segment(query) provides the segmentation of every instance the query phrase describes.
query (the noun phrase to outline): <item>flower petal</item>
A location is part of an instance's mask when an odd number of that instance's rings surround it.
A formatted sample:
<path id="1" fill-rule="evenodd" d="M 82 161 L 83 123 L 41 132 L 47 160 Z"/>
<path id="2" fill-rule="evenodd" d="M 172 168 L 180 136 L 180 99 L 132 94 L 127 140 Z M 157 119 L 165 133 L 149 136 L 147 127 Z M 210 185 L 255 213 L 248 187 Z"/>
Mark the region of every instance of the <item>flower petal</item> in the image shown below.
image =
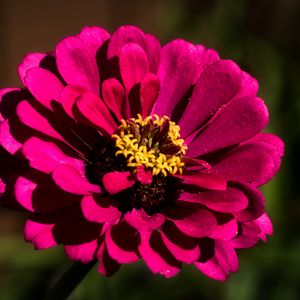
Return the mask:
<path id="1" fill-rule="evenodd" d="M 175 107 L 181 99 L 187 92 L 193 83 L 195 75 L 198 71 L 197 56 L 197 52 L 194 45 L 183 40 L 174 40 L 164 46 L 162 49 L 161 59 L 158 74 L 161 84 L 160 94 L 153 108 L 152 112 L 161 116 L 165 115 L 170 116 Z"/>
<path id="2" fill-rule="evenodd" d="M 26 141 L 22 149 L 23 155 L 30 161 L 30 166 L 39 170 L 46 173 L 50 173 L 60 164 L 68 164 L 73 166 L 77 169 L 84 173 L 84 164 L 82 160 L 77 159 L 69 157 L 62 152 L 54 143 L 44 141 L 35 137 L 33 137 Z"/>
<path id="3" fill-rule="evenodd" d="M 120 264 L 133 263 L 139 259 L 138 253 L 137 255 L 138 243 L 140 242 L 138 238 L 137 231 L 135 230 L 125 222 L 123 222 L 114 226 L 109 230 L 106 233 L 105 237 L 105 241 L 109 255 Z"/>
<path id="4" fill-rule="evenodd" d="M 130 43 L 125 45 L 122 49 L 119 62 L 121 75 L 127 92 L 129 92 L 135 84 L 140 83 L 145 75 L 149 71 L 148 60 L 146 54 L 142 47 L 134 43 Z"/>
<path id="5" fill-rule="evenodd" d="M 107 134 L 112 135 L 117 126 L 111 115 L 109 111 L 101 99 L 97 96 L 91 93 L 84 93 L 78 97 L 76 101 L 76 105 L 80 112 L 85 118 L 87 123 L 94 125 L 100 129 L 104 130 Z"/>
<path id="6" fill-rule="evenodd" d="M 29 219 L 28 219 L 25 224 L 24 232 L 25 240 L 34 244 L 35 248 L 39 250 L 41 249 L 45 249 L 53 247 L 58 245 L 58 243 L 54 238 L 52 231 L 54 224 L 44 224 L 33 221 Z"/>
<path id="7" fill-rule="evenodd" d="M 162 241 L 160 236 L 158 232 L 153 232 L 152 234 L 148 231 L 144 231 L 141 235 L 141 243 L 139 246 L 139 251 L 141 256 L 151 271 L 155 274 L 159 273 L 167 278 L 174 276 L 178 273 L 180 269 L 180 265 L 178 262 L 169 251 L 166 247 Z"/>
<path id="8" fill-rule="evenodd" d="M 47 70 L 42 68 L 32 68 L 27 71 L 26 76 L 24 80 L 25 81 L 25 85 L 36 99 L 49 109 L 51 109 L 51 103 L 53 100 L 60 101 L 60 94 L 63 88 L 63 84 L 60 81 L 54 74 Z"/>
<path id="9" fill-rule="evenodd" d="M 157 76 L 151 73 L 147 73 L 141 82 L 140 91 L 140 98 L 142 110 L 141 114 L 143 118 L 147 117 L 151 112 L 153 106 L 159 94 L 160 88 L 160 81 Z"/>
<path id="10" fill-rule="evenodd" d="M 66 82 L 71 85 L 77 85 L 83 87 L 92 92 L 99 95 L 99 85 L 100 79 L 96 59 L 94 55 L 94 51 L 89 48 L 89 46 L 80 39 L 75 37 L 67 37 L 58 44 L 56 48 L 56 56 L 57 66 L 60 73 L 63 77 Z"/>
<path id="11" fill-rule="evenodd" d="M 11 128 L 8 120 L 4 120 L 4 121 L 0 123 L 0 145 L 7 151 L 11 154 L 15 154 L 22 146 L 22 144 L 14 138 L 14 137 L 11 132 Z"/>
<path id="12" fill-rule="evenodd" d="M 209 208 L 219 212 L 228 213 L 238 212 L 246 208 L 248 204 L 248 200 L 246 196 L 240 191 L 236 189 L 230 187 L 223 191 L 204 191 L 197 194 L 193 194 L 183 193 L 181 194 L 180 199 L 185 200 L 191 200 L 203 204 Z"/>
<path id="13" fill-rule="evenodd" d="M 208 66 L 202 74 L 195 86 L 189 103 L 179 122 L 181 129 L 182 136 L 185 137 L 196 129 L 222 106 L 231 100 L 237 93 L 240 87 L 242 75 L 240 68 L 233 62 L 229 60 L 221 60 Z M 196 114 L 198 118 L 190 118 Z"/>
<path id="14" fill-rule="evenodd" d="M 70 165 L 65 164 L 61 164 L 54 169 L 52 176 L 57 185 L 62 189 L 70 193 L 81 195 L 87 195 L 93 193 L 100 193 L 101 191 L 99 186 L 94 184 L 89 183 L 85 177 L 74 167 Z"/>
<path id="15" fill-rule="evenodd" d="M 110 110 L 112 112 L 113 112 L 117 119 L 120 120 L 123 118 L 126 119 L 129 117 L 127 113 L 130 109 L 125 106 L 129 105 L 125 96 L 125 91 L 123 87 L 119 81 L 117 79 L 113 78 L 108 78 L 110 79 L 105 80 L 102 85 L 102 95 L 104 103 L 105 103 Z"/>
<path id="16" fill-rule="evenodd" d="M 184 233 L 189 236 L 198 238 L 206 236 L 214 230 L 217 226 L 217 222 L 213 214 L 204 209 L 196 209 L 196 210 L 184 218 L 185 219 L 173 220 L 173 221 L 177 228 L 181 230 Z"/>
<path id="17" fill-rule="evenodd" d="M 268 111 L 263 101 L 259 98 L 247 97 L 236 99 L 230 102 L 217 113 L 206 127 L 194 140 L 189 146 L 187 153 L 187 156 L 194 157 L 198 156 L 217 150 L 240 143 L 252 137 L 261 131 L 266 125 L 268 121 Z"/>
<path id="18" fill-rule="evenodd" d="M 227 185 L 226 180 L 221 177 L 214 174 L 212 174 L 204 172 L 197 172 L 196 174 L 186 175 L 188 174 L 181 175 L 175 174 L 174 177 L 182 179 L 184 183 L 189 183 L 198 186 L 202 188 L 214 190 L 225 190 Z"/>
<path id="19" fill-rule="evenodd" d="M 133 227 L 137 229 L 139 232 L 146 231 L 151 231 L 158 228 L 162 226 L 162 225 L 165 221 L 165 218 L 163 214 L 157 213 L 151 216 L 145 213 L 143 209 L 138 210 L 134 208 L 131 212 L 127 212 L 124 217 L 127 222 Z"/>
<path id="20" fill-rule="evenodd" d="M 127 189 L 131 187 L 135 184 L 135 180 L 132 176 L 130 172 L 126 171 L 128 172 L 110 172 L 105 174 L 102 179 L 105 190 L 110 194 L 114 194 L 118 193 L 123 190 Z"/>
<path id="21" fill-rule="evenodd" d="M 120 56 L 122 48 L 129 43 L 133 43 L 137 44 L 142 47 L 147 55 L 149 63 L 149 68 L 150 72 L 156 73 L 158 67 L 160 56 L 160 44 L 158 40 L 153 36 L 149 34 L 145 34 L 138 28 L 134 26 L 128 25 L 126 26 L 122 26 L 115 31 L 112 36 L 109 43 L 107 55 L 109 59 Z"/>
<path id="22" fill-rule="evenodd" d="M 121 265 L 110 256 L 108 252 L 107 248 L 104 243 L 102 243 L 99 248 L 97 252 L 97 257 L 99 261 L 98 272 L 103 275 L 109 277 L 116 273 L 120 268 Z"/>
<path id="23" fill-rule="evenodd" d="M 229 272 L 236 272 L 238 268 L 238 259 L 235 251 L 228 243 L 219 241 L 215 241 L 215 254 L 213 258 L 204 263 L 196 262 L 194 263 L 197 268 L 207 276 L 217 280 L 224 281 L 228 278 Z"/>
<path id="24" fill-rule="evenodd" d="M 113 222 L 117 220 L 121 217 L 121 214 L 117 208 L 113 206 L 109 203 L 110 199 L 107 199 L 93 195 L 94 196 L 89 195 L 84 197 L 81 202 L 81 206 L 83 214 L 86 219 L 91 222 L 105 223 L 106 222 Z"/>
<path id="25" fill-rule="evenodd" d="M 92 240 L 92 241 L 84 243 L 77 245 L 65 245 L 64 249 L 68 257 L 74 261 L 79 261 L 84 264 L 85 264 L 95 259 L 95 257 L 96 251 L 98 247 L 98 243 L 97 240 Z"/>
<path id="26" fill-rule="evenodd" d="M 229 217 L 220 216 L 217 218 L 218 224 L 218 225 L 215 229 L 215 230 L 210 233 L 209 236 L 210 237 L 214 239 L 223 240 L 230 240 L 234 238 L 238 233 L 238 224 L 235 218 Z"/>

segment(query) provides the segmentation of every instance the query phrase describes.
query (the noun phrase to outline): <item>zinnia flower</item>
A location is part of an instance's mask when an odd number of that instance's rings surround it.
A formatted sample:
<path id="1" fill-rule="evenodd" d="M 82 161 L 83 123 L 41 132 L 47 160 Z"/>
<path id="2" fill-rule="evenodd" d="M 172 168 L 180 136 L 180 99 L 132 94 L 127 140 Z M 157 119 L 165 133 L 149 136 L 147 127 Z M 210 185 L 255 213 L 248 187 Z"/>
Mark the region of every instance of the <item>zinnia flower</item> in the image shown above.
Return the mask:
<path id="1" fill-rule="evenodd" d="M 61 40 L 53 52 L 28 54 L 17 69 L 24 88 L 1 89 L 0 142 L 3 148 L 0 187 L 3 205 L 11 206 L 14 199 L 29 214 L 25 226 L 25 239 L 40 250 L 62 244 L 69 259 L 86 263 L 97 259 L 99 272 L 108 276 L 114 274 L 121 265 L 143 260 L 152 272 L 170 277 L 178 273 L 183 263 L 193 264 L 205 275 L 218 280 L 225 280 L 231 272 L 236 272 L 238 268 L 237 249 L 251 247 L 272 233 L 272 224 L 264 210 L 264 197 L 258 188 L 273 177 L 278 170 L 283 152 L 283 142 L 272 134 L 261 133 L 268 121 L 268 111 L 263 101 L 257 97 L 258 82 L 230 60 L 221 59 L 215 51 L 180 39 L 174 40 L 161 47 L 157 39 L 133 26 L 123 26 L 111 35 L 100 27 L 85 27 L 80 34 Z"/>

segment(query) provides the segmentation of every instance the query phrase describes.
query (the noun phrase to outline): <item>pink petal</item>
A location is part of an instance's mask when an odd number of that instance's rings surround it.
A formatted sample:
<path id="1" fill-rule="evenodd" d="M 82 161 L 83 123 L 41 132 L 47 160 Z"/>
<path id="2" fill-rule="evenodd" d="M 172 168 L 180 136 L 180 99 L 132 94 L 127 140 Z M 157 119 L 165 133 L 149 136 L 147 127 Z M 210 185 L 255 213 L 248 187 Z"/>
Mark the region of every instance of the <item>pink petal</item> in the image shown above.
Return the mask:
<path id="1" fill-rule="evenodd" d="M 168 237 L 163 233 L 161 233 L 162 239 L 168 249 L 177 260 L 180 261 L 187 263 L 191 263 L 195 261 L 199 258 L 200 254 L 200 249 L 198 245 L 197 245 L 192 249 L 184 249 L 179 246 L 168 239 Z"/>
<path id="2" fill-rule="evenodd" d="M 100 47 L 110 38 L 110 35 L 105 29 L 95 26 L 91 27 L 87 27 L 83 28 L 83 29 L 78 36 L 78 38 L 84 42 L 90 48 L 93 55 L 92 57 L 96 58 L 97 53 Z"/>
<path id="3" fill-rule="evenodd" d="M 98 243 L 97 240 L 93 240 L 89 242 L 88 242 L 78 245 L 66 245 L 64 248 L 67 255 L 71 260 L 75 261 L 79 261 L 84 264 L 89 262 L 95 259 L 95 257 L 96 251 L 98 247 Z"/>
<path id="4" fill-rule="evenodd" d="M 159 94 L 160 88 L 160 81 L 157 76 L 151 73 L 147 73 L 141 82 L 140 91 L 140 98 L 142 109 L 142 117 L 144 118 L 150 115 L 152 108 Z"/>
<path id="5" fill-rule="evenodd" d="M 52 231 L 54 225 L 52 224 L 44 224 L 36 222 L 31 220 L 27 220 L 25 224 L 24 234 L 25 238 L 26 241 L 29 242 L 33 243 L 36 249 L 45 249 L 53 247 L 58 245 L 53 236 Z"/>
<path id="6" fill-rule="evenodd" d="M 100 79 L 96 59 L 94 55 L 94 51 L 85 43 L 81 39 L 74 37 L 67 37 L 58 44 L 56 48 L 56 56 L 57 66 L 60 73 L 63 77 L 66 82 L 71 85 L 77 85 L 82 87 L 96 94 L 99 94 L 99 85 Z"/>
<path id="7" fill-rule="evenodd" d="M 189 103 L 182 117 L 179 122 L 181 129 L 182 136 L 185 137 L 197 128 L 223 105 L 230 101 L 237 93 L 240 87 L 242 74 L 240 68 L 233 62 L 229 60 L 221 60 L 208 66 L 199 79 L 195 86 Z M 197 114 L 197 118 L 192 118 L 190 117 Z"/>
<path id="8" fill-rule="evenodd" d="M 30 166 L 39 170 L 46 173 L 50 173 L 60 164 L 68 164 L 77 168 L 80 172 L 84 174 L 84 162 L 78 159 L 72 158 L 64 154 L 60 149 L 60 148 L 53 143 L 44 141 L 35 137 L 33 137 L 26 141 L 22 149 L 23 155 L 30 161 Z"/>
<path id="9" fill-rule="evenodd" d="M 135 180 L 132 176 L 130 172 L 126 171 L 128 172 L 110 172 L 105 174 L 102 179 L 105 190 L 110 194 L 114 194 L 118 193 L 123 190 L 127 189 L 131 187 L 135 184 Z"/>
<path id="10" fill-rule="evenodd" d="M 77 98 L 86 91 L 85 89 L 78 87 L 69 85 L 65 87 L 61 93 L 60 101 L 66 113 L 72 118 L 74 118 L 73 111 L 73 106 Z"/>
<path id="11" fill-rule="evenodd" d="M 273 233 L 273 227 L 272 223 L 270 219 L 266 213 L 263 213 L 259 218 L 255 220 L 255 222 L 260 228 L 263 233 L 267 235 L 272 235 Z"/>
<path id="12" fill-rule="evenodd" d="M 15 185 L 15 196 L 18 203 L 22 205 L 22 207 L 23 207 L 28 210 L 34 212 L 35 210 L 33 206 L 32 199 L 33 193 L 37 186 L 37 183 L 34 182 L 24 177 L 21 176 L 16 180 Z"/>
<path id="13" fill-rule="evenodd" d="M 36 130 L 49 136 L 55 138 L 59 140 L 64 141 L 64 140 L 52 127 L 49 123 L 47 119 L 46 119 L 42 116 L 25 100 L 22 100 L 17 106 L 16 111 L 19 118 L 21 122 L 35 130 Z"/>
<path id="14" fill-rule="evenodd" d="M 234 249 L 226 242 L 216 241 L 215 244 L 215 254 L 213 258 L 204 263 L 197 263 L 199 262 L 194 263 L 197 268 L 207 276 L 212 278 L 216 280 L 224 281 L 228 278 L 229 272 L 236 272 L 238 268 L 238 259 Z"/>
<path id="15" fill-rule="evenodd" d="M 175 107 L 181 99 L 187 92 L 193 83 L 195 76 L 198 71 L 199 66 L 197 63 L 197 52 L 194 45 L 183 40 L 174 40 L 167 44 L 162 49 L 162 54 L 158 73 L 158 77 L 161 83 L 160 94 L 153 108 L 152 112 L 161 116 L 165 115 L 170 116 Z"/>
<path id="16" fill-rule="evenodd" d="M 235 218 L 239 221 L 242 222 L 251 221 L 256 219 L 263 214 L 265 205 L 264 197 L 261 191 L 257 189 L 257 187 L 251 185 L 246 183 L 235 183 L 234 186 L 239 189 L 247 196 L 248 200 L 248 206 L 243 210 L 234 214 Z"/>
<path id="17" fill-rule="evenodd" d="M 85 118 L 88 124 L 94 125 L 100 129 L 104 130 L 107 134 L 112 135 L 117 126 L 111 115 L 109 111 L 101 99 L 97 96 L 91 93 L 84 93 L 76 100 L 76 104 L 79 110 Z"/>
<path id="18" fill-rule="evenodd" d="M 248 200 L 246 196 L 240 191 L 236 189 L 230 187 L 223 191 L 206 191 L 195 194 L 181 193 L 180 199 L 189 201 L 190 200 L 203 204 L 209 208 L 220 212 L 227 213 L 231 213 L 240 211 L 246 208 L 248 204 Z"/>
<path id="19" fill-rule="evenodd" d="M 141 182 L 143 184 L 151 184 L 153 179 L 151 170 L 145 170 L 144 166 L 138 166 L 137 168 L 137 172 L 136 176 L 137 180 Z"/>
<path id="20" fill-rule="evenodd" d="M 155 274 L 160 274 L 168 278 L 175 276 L 180 270 L 180 266 L 177 261 L 167 249 L 157 235 L 158 233 L 154 235 L 147 231 L 144 231 L 141 235 L 141 243 L 139 246 L 139 251 L 141 256 L 151 271 Z"/>
<path id="21" fill-rule="evenodd" d="M 258 91 L 258 83 L 256 79 L 246 72 L 242 71 L 242 82 L 240 90 L 238 94 L 237 93 L 237 97 L 250 96 L 256 96 Z"/>
<path id="22" fill-rule="evenodd" d="M 214 239 L 223 240 L 230 240 L 234 238 L 238 233 L 238 226 L 237 221 L 233 218 L 226 219 L 222 220 L 222 218 L 218 218 L 217 221 L 218 221 L 218 225 L 215 229 L 215 230 L 210 233 L 209 236 L 210 237 Z M 218 220 L 221 219 L 221 221 Z"/>
<path id="23" fill-rule="evenodd" d="M 123 87 L 119 81 L 114 78 L 110 78 L 106 80 L 105 80 L 102 85 L 102 94 L 103 100 L 104 102 L 107 106 L 115 115 L 118 120 L 121 120 L 122 118 L 127 119 L 126 109 L 126 105 L 128 105 L 127 100 L 125 96 L 125 91 Z"/>
<path id="24" fill-rule="evenodd" d="M 134 234 L 138 233 L 130 227 L 125 221 L 120 224 L 118 224 L 112 227 L 111 230 L 108 230 L 105 236 L 105 241 L 109 255 L 120 264 L 132 263 L 138 260 L 140 258 L 137 254 L 137 236 Z"/>
<path id="25" fill-rule="evenodd" d="M 41 62 L 47 55 L 46 53 L 29 53 L 24 57 L 22 62 L 18 65 L 18 73 L 19 77 L 24 85 L 26 85 L 24 80 L 27 72 L 29 69 L 39 67 Z"/>
<path id="26" fill-rule="evenodd" d="M 15 139 L 11 132 L 11 129 L 9 125 L 9 121 L 7 120 L 5 120 L 0 123 L 0 145 L 11 154 L 15 154 L 22 146 L 22 144 Z"/>
<path id="27" fill-rule="evenodd" d="M 116 273 L 119 269 L 121 265 L 113 259 L 112 259 L 107 250 L 106 246 L 102 243 L 97 252 L 97 257 L 99 261 L 98 272 L 103 275 L 109 277 Z"/>
<path id="28" fill-rule="evenodd" d="M 274 174 L 274 162 L 271 156 L 262 148 L 256 144 L 245 144 L 238 147 L 227 154 L 223 159 L 213 166 L 211 172 L 223 176 L 227 180 L 247 182 L 256 185 L 260 185 L 264 183 L 270 179 Z"/>
<path id="29" fill-rule="evenodd" d="M 184 183 L 189 183 L 198 186 L 202 188 L 214 190 L 225 190 L 227 185 L 226 181 L 221 176 L 217 176 L 214 174 L 207 173 L 203 172 L 197 172 L 196 174 L 186 175 L 176 175 L 178 174 L 173 175 L 174 177 L 182 179 Z"/>
<path id="30" fill-rule="evenodd" d="M 211 64 L 215 62 L 220 60 L 220 58 L 218 54 L 215 50 L 207 48 L 206 48 L 202 45 L 196 45 L 197 54 L 199 63 L 199 73 L 196 75 L 195 80 L 196 81 L 198 80 L 202 72 Z"/>
<path id="31" fill-rule="evenodd" d="M 216 114 L 207 126 L 196 138 L 189 146 L 187 156 L 194 157 L 198 156 L 245 141 L 260 132 L 266 125 L 268 121 L 268 111 L 263 101 L 259 98 L 247 97 L 236 99 L 230 102 Z"/>
<path id="32" fill-rule="evenodd" d="M 134 26 L 129 25 L 123 26 L 117 29 L 113 34 L 111 38 L 109 43 L 107 55 L 109 59 L 110 59 L 116 56 L 119 57 L 122 49 L 125 45 L 129 43 L 133 43 L 137 44 L 142 47 L 146 54 L 148 58 L 149 64 L 149 68 L 150 72 L 156 73 L 158 67 L 160 56 L 160 45 L 158 40 L 153 36 L 149 34 L 145 34 L 138 28 Z"/>
<path id="33" fill-rule="evenodd" d="M 165 221 L 165 218 L 163 214 L 157 213 L 151 216 L 145 213 L 143 209 L 138 210 L 134 208 L 131 212 L 127 212 L 124 217 L 127 222 L 134 228 L 136 228 L 139 232 L 146 231 L 151 231 L 155 229 L 160 228 Z"/>
<path id="34" fill-rule="evenodd" d="M 74 167 L 66 164 L 62 164 L 57 167 L 53 170 L 52 176 L 57 185 L 62 189 L 70 193 L 81 195 L 87 195 L 93 193 L 100 193 L 101 191 L 99 186 L 94 184 L 89 183 L 85 177 Z"/>
<path id="35" fill-rule="evenodd" d="M 260 227 L 254 222 L 243 222 L 245 223 L 240 223 L 240 227 L 239 229 L 240 231 L 237 237 L 230 241 L 231 245 L 235 248 L 248 248 L 252 247 L 257 244 L 258 240 L 259 240 L 259 236 L 261 233 Z"/>
<path id="36" fill-rule="evenodd" d="M 51 110 L 51 102 L 54 100 L 59 101 L 61 92 L 63 88 L 63 84 L 60 81 L 54 74 L 47 70 L 42 68 L 32 68 L 27 71 L 26 76 L 24 80 L 25 81 L 25 85 L 29 90 L 34 97 L 46 107 Z"/>
<path id="37" fill-rule="evenodd" d="M 174 223 L 178 229 L 179 229 L 188 236 L 200 238 L 209 235 L 217 226 L 217 222 L 213 214 L 203 209 L 195 209 L 195 211 L 188 215 L 186 218 L 178 220 L 173 220 Z"/>
<path id="38" fill-rule="evenodd" d="M 146 54 L 142 47 L 134 43 L 130 43 L 125 45 L 122 49 L 119 62 L 121 75 L 127 92 L 129 92 L 135 84 L 140 83 L 143 78 L 148 71 L 149 68 L 148 61 Z"/>
<path id="39" fill-rule="evenodd" d="M 89 195 L 84 197 L 81 202 L 81 206 L 83 214 L 86 219 L 91 222 L 105 223 L 106 222 L 114 222 L 118 220 L 121 216 L 121 214 L 117 208 L 113 206 L 109 203 L 110 199 L 108 197 L 107 199 L 99 197 Z"/>

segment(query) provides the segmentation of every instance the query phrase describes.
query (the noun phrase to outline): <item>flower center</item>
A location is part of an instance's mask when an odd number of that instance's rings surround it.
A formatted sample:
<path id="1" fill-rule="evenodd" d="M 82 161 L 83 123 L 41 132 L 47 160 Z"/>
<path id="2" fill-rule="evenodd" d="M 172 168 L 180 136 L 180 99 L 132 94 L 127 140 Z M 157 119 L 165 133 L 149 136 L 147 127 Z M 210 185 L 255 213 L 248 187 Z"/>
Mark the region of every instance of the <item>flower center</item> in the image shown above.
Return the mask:
<path id="1" fill-rule="evenodd" d="M 165 176 L 179 172 L 181 174 L 183 170 L 184 164 L 181 158 L 186 153 L 187 147 L 184 143 L 184 140 L 180 138 L 180 127 L 166 116 L 160 117 L 156 114 L 147 117 L 144 119 L 138 114 L 137 118 L 132 118 L 128 120 L 121 120 L 121 124 L 112 136 L 115 141 L 116 150 L 115 155 L 125 157 L 128 167 L 135 168 L 142 166 L 147 169 L 152 171 L 152 175 L 157 175 L 161 174 Z"/>

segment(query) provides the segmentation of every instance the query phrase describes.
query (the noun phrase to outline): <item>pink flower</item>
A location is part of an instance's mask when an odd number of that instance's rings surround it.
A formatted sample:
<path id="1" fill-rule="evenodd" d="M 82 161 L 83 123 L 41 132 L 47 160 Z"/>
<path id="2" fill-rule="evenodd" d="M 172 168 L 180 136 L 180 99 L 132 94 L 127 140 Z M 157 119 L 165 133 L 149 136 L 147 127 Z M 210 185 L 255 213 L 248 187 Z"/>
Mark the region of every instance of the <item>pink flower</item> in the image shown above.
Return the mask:
<path id="1" fill-rule="evenodd" d="M 99 262 L 98 272 L 109 276 L 116 272 L 121 265 L 143 260 L 152 272 L 171 277 L 180 270 L 182 263 L 193 264 L 206 275 L 217 280 L 225 280 L 231 272 L 236 272 L 238 268 L 237 249 L 251 247 L 272 233 L 272 224 L 264 210 L 264 199 L 259 187 L 271 179 L 278 170 L 283 152 L 283 142 L 272 134 L 261 133 L 268 121 L 268 112 L 263 100 L 257 97 L 258 82 L 232 61 L 221 59 L 215 51 L 180 39 L 172 41 L 162 47 L 156 38 L 132 26 L 123 26 L 111 35 L 100 27 L 84 28 L 79 35 L 68 37 L 60 41 L 52 53 L 29 53 L 17 69 L 25 89 L 1 89 L 0 118 L 0 143 L 7 152 L 2 154 L 0 190 L 3 205 L 16 207 L 15 199 L 20 208 L 30 212 L 25 227 L 25 239 L 40 250 L 62 244 L 70 259 L 86 263 L 97 258 Z"/>

